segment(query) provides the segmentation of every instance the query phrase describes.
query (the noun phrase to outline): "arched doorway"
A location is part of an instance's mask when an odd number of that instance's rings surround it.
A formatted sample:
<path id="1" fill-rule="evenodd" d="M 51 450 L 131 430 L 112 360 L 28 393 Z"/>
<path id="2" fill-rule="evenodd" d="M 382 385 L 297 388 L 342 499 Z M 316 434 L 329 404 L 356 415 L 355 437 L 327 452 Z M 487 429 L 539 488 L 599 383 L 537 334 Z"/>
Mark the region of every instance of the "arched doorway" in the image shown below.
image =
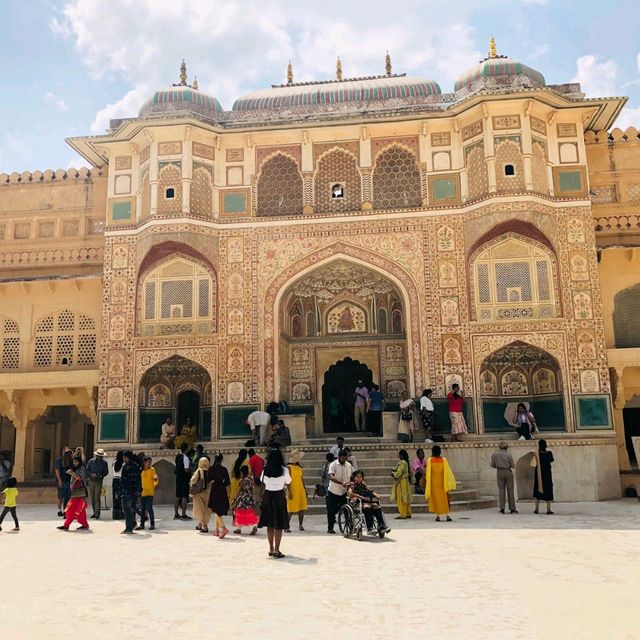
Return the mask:
<path id="1" fill-rule="evenodd" d="M 480 371 L 480 392 L 485 433 L 511 431 L 515 430 L 515 411 L 518 403 L 526 403 L 535 416 L 538 427 L 541 431 L 565 431 L 566 422 L 562 388 L 562 373 L 558 361 L 547 352 L 535 346 L 519 341 L 514 341 L 491 354 L 482 363 Z"/>
<path id="2" fill-rule="evenodd" d="M 398 401 L 401 391 L 410 387 L 409 354 L 407 335 L 408 313 L 405 300 L 396 282 L 374 268 L 341 256 L 304 273 L 283 292 L 278 308 L 280 399 L 287 399 L 293 411 L 315 416 L 315 434 L 339 428 L 334 409 L 333 422 L 324 418 L 328 407 L 326 398 L 332 383 L 325 389 L 325 375 L 333 365 L 348 358 L 365 364 L 370 371 L 366 378 L 379 385 L 387 401 L 392 404 Z M 350 430 L 353 422 L 345 417 L 339 427 Z M 348 394 L 352 396 L 355 383 L 350 383 Z M 346 368 L 341 375 L 347 376 Z"/>
<path id="3" fill-rule="evenodd" d="M 370 388 L 373 383 L 373 373 L 369 367 L 359 361 L 347 357 L 330 366 L 324 375 L 322 388 L 323 424 L 323 432 L 348 432 L 355 431 L 354 408 L 354 390 L 359 380 L 363 381 L 364 385 Z"/>
<path id="4" fill-rule="evenodd" d="M 139 442 L 159 442 L 162 424 L 168 416 L 177 424 L 178 429 L 184 424 L 187 417 L 197 426 L 200 440 L 211 440 L 211 380 L 207 371 L 200 365 L 186 358 L 176 355 L 157 364 L 147 371 L 140 382 L 139 403 L 138 438 Z"/>

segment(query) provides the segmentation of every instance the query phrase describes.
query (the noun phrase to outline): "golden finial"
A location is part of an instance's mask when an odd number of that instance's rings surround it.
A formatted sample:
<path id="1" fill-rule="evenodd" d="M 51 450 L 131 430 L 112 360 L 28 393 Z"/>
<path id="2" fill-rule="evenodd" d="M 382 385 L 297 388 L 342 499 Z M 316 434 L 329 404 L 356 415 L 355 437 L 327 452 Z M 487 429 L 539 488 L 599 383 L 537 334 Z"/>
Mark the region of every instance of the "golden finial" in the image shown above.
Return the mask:
<path id="1" fill-rule="evenodd" d="M 287 68 L 287 75 L 286 73 L 287 80 L 287 84 L 292 84 L 293 82 L 293 70 L 291 61 L 289 59 L 289 62 Z"/>
<path id="2" fill-rule="evenodd" d="M 488 51 L 489 58 L 496 58 L 497 56 L 497 51 L 495 39 L 493 35 L 493 33 L 490 38 L 489 45 L 489 53 Z"/>
<path id="3" fill-rule="evenodd" d="M 392 67 L 391 58 L 388 51 L 386 52 L 385 61 L 385 71 L 387 76 L 391 76 L 392 74 Z"/>
<path id="4" fill-rule="evenodd" d="M 337 58 L 336 67 L 336 78 L 338 81 L 342 81 L 343 77 L 342 64 L 340 58 L 340 57 Z"/>
<path id="5" fill-rule="evenodd" d="M 199 86 L 196 75 L 195 77 L 194 75 L 193 84 L 192 82 L 192 87 L 194 90 L 198 90 Z"/>
<path id="6" fill-rule="evenodd" d="M 180 85 L 186 86 L 187 82 L 187 74 L 186 65 L 184 60 L 184 58 L 180 67 Z"/>

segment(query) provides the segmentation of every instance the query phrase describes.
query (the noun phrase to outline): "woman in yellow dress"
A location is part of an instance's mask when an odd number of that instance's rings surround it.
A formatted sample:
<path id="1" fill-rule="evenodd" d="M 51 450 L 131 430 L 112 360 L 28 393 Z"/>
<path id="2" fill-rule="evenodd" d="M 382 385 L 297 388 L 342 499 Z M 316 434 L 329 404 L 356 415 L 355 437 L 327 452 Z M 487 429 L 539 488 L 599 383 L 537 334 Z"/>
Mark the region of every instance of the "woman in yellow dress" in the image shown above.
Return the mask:
<path id="1" fill-rule="evenodd" d="M 239 451 L 238 456 L 233 466 L 230 482 L 229 493 L 229 498 L 230 504 L 233 504 L 239 492 L 240 483 L 242 476 L 241 468 L 244 466 L 248 467 L 250 472 L 249 458 L 247 450 L 243 448 Z"/>
<path id="2" fill-rule="evenodd" d="M 425 497 L 428 502 L 429 512 L 436 514 L 436 521 L 441 522 L 440 515 L 446 515 L 446 521 L 453 521 L 449 515 L 450 509 L 449 492 L 456 489 L 456 480 L 447 459 L 441 455 L 441 448 L 436 445 L 432 447 L 432 456 L 427 460 L 425 490 Z"/>
<path id="3" fill-rule="evenodd" d="M 291 515 L 297 512 L 299 524 L 299 531 L 304 531 L 303 523 L 305 511 L 308 509 L 307 492 L 304 482 L 303 471 L 300 462 L 304 456 L 304 453 L 295 448 L 290 455 L 290 464 L 288 465 L 291 481 L 287 498 L 287 509 L 289 516 L 289 526 L 284 532 L 291 533 L 290 525 Z"/>
<path id="4" fill-rule="evenodd" d="M 399 452 L 399 461 L 395 469 L 391 474 L 394 480 L 391 496 L 391 501 L 396 501 L 399 514 L 395 519 L 407 519 L 412 517 L 412 513 L 411 502 L 412 498 L 411 491 L 411 473 L 408 452 L 402 448 Z"/>

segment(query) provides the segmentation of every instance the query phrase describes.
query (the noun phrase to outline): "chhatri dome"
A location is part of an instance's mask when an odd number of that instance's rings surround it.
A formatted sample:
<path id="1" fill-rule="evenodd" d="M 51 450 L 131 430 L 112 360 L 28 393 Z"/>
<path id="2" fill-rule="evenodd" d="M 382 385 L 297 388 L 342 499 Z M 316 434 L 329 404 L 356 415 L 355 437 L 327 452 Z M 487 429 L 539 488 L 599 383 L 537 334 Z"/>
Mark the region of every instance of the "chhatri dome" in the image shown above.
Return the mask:
<path id="1" fill-rule="evenodd" d="M 139 118 L 170 113 L 187 112 L 198 114 L 218 121 L 223 110 L 217 99 L 198 90 L 198 83 L 195 77 L 191 86 L 187 82 L 186 64 L 183 59 L 180 69 L 180 82 L 168 88 L 156 91 L 151 98 L 144 103 L 139 112 Z"/>
<path id="2" fill-rule="evenodd" d="M 456 80 L 454 91 L 461 95 L 468 95 L 484 89 L 521 88 L 539 88 L 545 86 L 545 79 L 541 73 L 509 57 L 497 54 L 495 39 L 491 35 L 489 48 L 488 57 L 481 61 L 465 72 Z"/>
<path id="3" fill-rule="evenodd" d="M 336 66 L 336 76 L 335 80 L 294 83 L 292 66 L 290 62 L 287 71 L 287 83 L 252 92 L 236 100 L 233 106 L 233 112 L 270 111 L 283 111 L 292 110 L 308 112 L 361 110 L 376 106 L 398 105 L 428 99 L 441 93 L 438 83 L 421 77 L 409 77 L 404 74 L 393 74 L 388 52 L 385 59 L 385 75 L 356 78 L 343 78 L 342 65 L 339 57 Z"/>

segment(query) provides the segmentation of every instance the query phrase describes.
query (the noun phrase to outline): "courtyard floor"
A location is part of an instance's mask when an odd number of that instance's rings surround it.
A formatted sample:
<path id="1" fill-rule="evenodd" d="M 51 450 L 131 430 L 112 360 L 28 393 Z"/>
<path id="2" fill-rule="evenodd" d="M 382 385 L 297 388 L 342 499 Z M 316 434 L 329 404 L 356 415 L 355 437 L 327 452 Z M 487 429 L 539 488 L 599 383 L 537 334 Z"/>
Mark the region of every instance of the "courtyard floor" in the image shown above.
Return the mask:
<path id="1" fill-rule="evenodd" d="M 436 523 L 431 516 L 417 515 L 410 521 L 389 520 L 393 530 L 388 538 L 357 541 L 326 535 L 326 521 L 318 515 L 305 519 L 305 533 L 285 534 L 282 547 L 286 559 L 268 559 L 265 531 L 254 537 L 230 535 L 224 540 L 195 533 L 193 522 L 174 521 L 171 508 L 157 507 L 157 531 L 121 536 L 122 523 L 111 521 L 107 512 L 99 522 L 91 521 L 92 531 L 64 532 L 55 529 L 61 522 L 50 507 L 18 506 L 22 532 L 13 534 L 10 515 L 5 519 L 1 535 L 0 635 L 15 640 L 65 637 L 178 639 L 202 637 L 293 639 L 395 639 L 415 637 L 447 639 L 583 639 L 607 637 L 617 640 L 640 637 L 638 590 L 640 582 L 640 503 L 631 499 L 610 502 L 555 504 L 555 516 L 533 515 L 531 503 L 519 503 L 519 515 L 499 515 L 494 509 L 456 513 L 452 523 Z"/>

